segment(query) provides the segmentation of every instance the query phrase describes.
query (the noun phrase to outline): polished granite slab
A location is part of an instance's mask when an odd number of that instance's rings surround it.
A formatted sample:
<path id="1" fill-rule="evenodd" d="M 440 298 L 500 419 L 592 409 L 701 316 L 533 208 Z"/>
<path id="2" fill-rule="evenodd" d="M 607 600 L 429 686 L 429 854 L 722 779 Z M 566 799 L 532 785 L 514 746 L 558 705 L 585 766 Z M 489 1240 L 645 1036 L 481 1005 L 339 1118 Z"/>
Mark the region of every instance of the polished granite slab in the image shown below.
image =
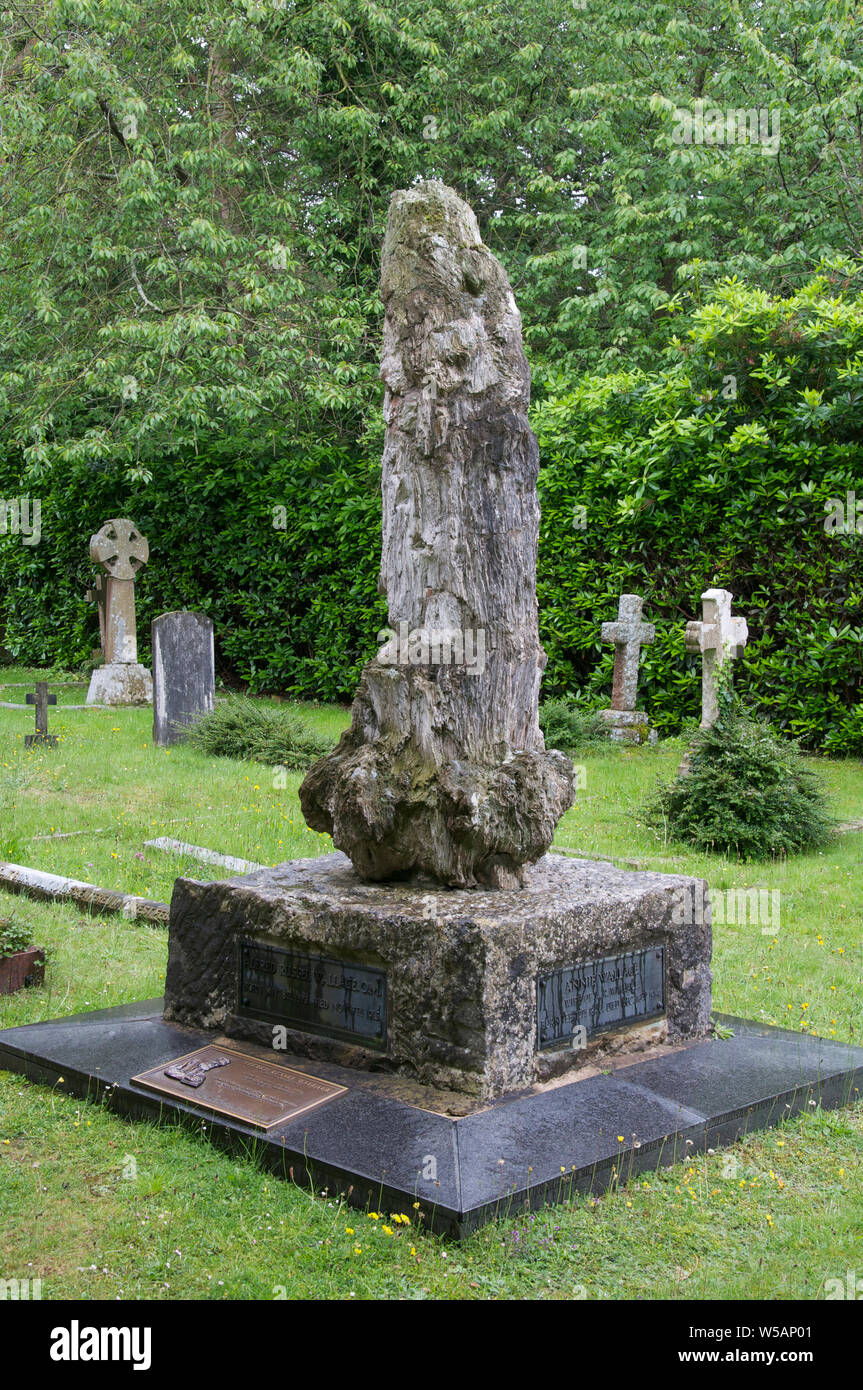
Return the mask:
<path id="1" fill-rule="evenodd" d="M 603 1073 L 507 1095 L 491 1103 L 452 1104 L 450 1094 L 404 1083 L 384 1072 L 364 1072 L 268 1049 L 162 1019 L 160 998 L 0 1031 L 0 1067 L 53 1086 L 63 1077 L 63 1091 L 105 1102 L 119 1114 L 192 1125 L 210 1141 L 238 1152 L 253 1149 L 274 1172 L 319 1190 L 348 1194 L 351 1204 L 416 1216 L 416 1201 L 428 1227 L 456 1237 L 467 1234 L 496 1216 L 568 1198 L 572 1190 L 602 1192 L 618 1175 L 650 1170 L 706 1148 L 729 1144 L 753 1130 L 772 1126 L 815 1102 L 829 1109 L 858 1101 L 863 1083 L 863 1049 L 724 1016 L 721 1021 L 734 1035 L 695 1043 Z M 266 1131 L 204 1110 L 194 1099 L 155 1095 L 133 1081 L 136 1075 L 214 1041 L 347 1088 L 317 1108 Z"/>

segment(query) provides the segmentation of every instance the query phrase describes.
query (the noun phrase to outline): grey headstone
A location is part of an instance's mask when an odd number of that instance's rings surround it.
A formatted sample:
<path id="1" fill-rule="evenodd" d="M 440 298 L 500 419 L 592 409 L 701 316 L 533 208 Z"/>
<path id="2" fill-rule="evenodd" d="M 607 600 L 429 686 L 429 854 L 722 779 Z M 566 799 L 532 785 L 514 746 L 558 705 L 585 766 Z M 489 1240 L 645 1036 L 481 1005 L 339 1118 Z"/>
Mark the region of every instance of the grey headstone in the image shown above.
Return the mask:
<path id="1" fill-rule="evenodd" d="M 185 611 L 162 614 L 152 622 L 153 699 L 154 709 L 153 739 L 158 746 L 169 746 L 182 740 L 186 727 L 198 717 L 214 709 L 214 648 L 212 620 L 205 614 Z"/>

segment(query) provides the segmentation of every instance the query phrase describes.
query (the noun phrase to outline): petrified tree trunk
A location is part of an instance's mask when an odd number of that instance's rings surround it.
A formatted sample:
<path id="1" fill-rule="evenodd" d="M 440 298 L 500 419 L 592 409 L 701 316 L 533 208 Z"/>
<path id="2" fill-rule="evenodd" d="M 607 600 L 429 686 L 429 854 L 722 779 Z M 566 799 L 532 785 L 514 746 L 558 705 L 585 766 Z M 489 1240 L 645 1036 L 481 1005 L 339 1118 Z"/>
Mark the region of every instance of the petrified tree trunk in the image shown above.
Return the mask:
<path id="1" fill-rule="evenodd" d="M 386 386 L 384 413 L 388 428 L 383 460 L 383 539 L 380 586 L 388 596 L 390 631 L 377 657 L 365 668 L 354 704 L 351 727 L 334 752 L 311 769 L 299 791 L 309 826 L 329 832 L 363 878 L 375 880 L 424 872 L 451 886 L 520 886 L 523 866 L 546 852 L 561 814 L 573 803 L 573 767 L 561 753 L 546 752 L 537 719 L 539 684 L 546 658 L 538 639 L 536 589 L 538 448 L 526 418 L 531 380 L 521 344 L 521 320 L 506 273 L 481 240 L 474 213 L 452 190 L 437 182 L 425 182 L 393 195 L 384 245 L 381 283 L 386 312 L 381 374 Z"/>

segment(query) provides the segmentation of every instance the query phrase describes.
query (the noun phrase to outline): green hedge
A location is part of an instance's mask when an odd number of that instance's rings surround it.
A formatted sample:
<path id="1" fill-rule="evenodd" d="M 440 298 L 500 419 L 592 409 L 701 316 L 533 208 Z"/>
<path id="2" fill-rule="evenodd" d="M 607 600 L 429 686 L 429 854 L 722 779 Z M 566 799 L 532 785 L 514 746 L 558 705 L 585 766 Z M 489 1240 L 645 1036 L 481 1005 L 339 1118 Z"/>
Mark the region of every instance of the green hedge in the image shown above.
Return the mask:
<path id="1" fill-rule="evenodd" d="M 542 635 L 549 657 L 544 687 L 546 696 L 576 690 L 590 703 L 606 694 L 613 654 L 599 643 L 599 624 L 616 616 L 616 595 L 625 590 L 644 595 L 646 619 L 657 623 L 656 642 L 644 651 L 639 700 L 661 730 L 674 731 L 700 711 L 700 659 L 688 657 L 683 644 L 686 620 L 699 614 L 699 594 L 708 587 L 728 588 L 749 625 L 749 642 L 734 674 L 750 706 L 808 747 L 863 755 L 863 534 L 825 534 L 826 500 L 854 491 L 863 502 L 863 431 L 860 424 L 863 377 L 863 302 L 846 299 L 824 276 L 790 299 L 776 301 L 734 283 L 723 286 L 696 316 L 685 340 L 672 342 L 667 364 L 654 374 L 635 372 L 589 378 L 539 405 L 534 418 L 543 456 L 539 596 Z M 573 523 L 577 505 L 587 510 L 584 530 Z"/>
<path id="2" fill-rule="evenodd" d="M 735 678 L 749 705 L 808 747 L 838 754 L 863 754 L 863 534 L 826 535 L 825 502 L 854 490 L 863 503 L 863 305 L 825 275 L 790 298 L 776 300 L 732 282 L 695 313 L 680 342 L 669 337 L 668 354 L 653 373 L 634 371 L 558 384 L 532 412 L 542 456 L 539 591 L 541 636 L 549 656 L 543 695 L 575 695 L 588 706 L 609 700 L 613 652 L 598 641 L 601 622 L 614 618 L 620 592 L 640 592 L 658 637 L 644 652 L 640 702 L 663 732 L 677 731 L 700 711 L 700 662 L 686 655 L 682 635 L 705 587 L 728 587 L 751 633 Z M 151 540 L 151 561 L 137 584 L 141 653 L 146 656 L 149 618 L 169 608 L 201 608 L 214 617 L 220 670 L 260 690 L 278 690 L 317 699 L 350 699 L 362 664 L 373 654 L 386 607 L 376 588 L 380 544 L 379 439 L 350 448 L 335 438 L 285 441 L 264 458 L 244 449 L 242 440 L 213 441 L 192 458 L 156 465 L 151 483 L 129 484 L 112 471 L 71 466 L 43 485 L 43 542 L 32 548 L 0 535 L 0 618 L 6 646 L 19 661 L 76 666 L 87 662 L 97 632 L 95 612 L 82 598 L 91 577 L 86 538 L 109 516 L 131 515 Z M 0 461 L 0 495 L 14 495 L 24 487 L 13 463 Z M 286 508 L 287 530 L 273 528 L 273 507 Z M 576 507 L 586 509 L 585 528 L 577 526 Z"/>
<path id="3" fill-rule="evenodd" d="M 160 612 L 181 608 L 206 610 L 215 622 L 218 671 L 229 680 L 246 681 L 253 690 L 285 691 L 312 699 L 350 699 L 362 665 L 376 650 L 375 636 L 385 619 L 385 605 L 376 588 L 380 540 L 379 466 L 337 444 L 298 443 L 291 452 L 255 458 L 216 444 L 183 462 L 156 465 L 151 482 L 130 485 L 113 472 L 78 468 L 52 472 L 50 488 L 42 487 L 42 541 L 29 548 L 10 535 L 0 537 L 0 639 L 15 660 L 36 664 L 85 665 L 99 641 L 96 609 L 83 598 L 95 572 L 88 556 L 88 536 L 111 516 L 131 516 L 150 541 L 150 561 L 135 583 L 140 657 L 148 659 L 150 620 Z M 13 468 L 0 466 L 0 496 L 12 496 L 18 484 Z M 277 508 L 285 508 L 286 530 L 273 525 L 282 520 Z"/>

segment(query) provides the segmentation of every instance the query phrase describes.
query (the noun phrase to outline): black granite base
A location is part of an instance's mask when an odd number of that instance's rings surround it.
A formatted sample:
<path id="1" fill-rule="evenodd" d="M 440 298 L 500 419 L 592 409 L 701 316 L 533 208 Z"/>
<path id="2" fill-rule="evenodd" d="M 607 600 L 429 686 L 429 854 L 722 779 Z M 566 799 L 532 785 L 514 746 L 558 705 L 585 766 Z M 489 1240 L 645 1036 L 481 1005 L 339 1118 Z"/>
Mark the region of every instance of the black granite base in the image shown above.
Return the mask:
<path id="1" fill-rule="evenodd" d="M 317 1190 L 348 1194 L 351 1204 L 417 1216 L 413 1203 L 419 1202 L 426 1227 L 454 1236 L 465 1236 L 494 1217 L 567 1199 L 573 1191 L 601 1192 L 616 1178 L 667 1165 L 700 1150 L 730 1144 L 749 1132 L 777 1124 L 814 1102 L 831 1109 L 858 1100 L 863 1086 L 863 1049 L 736 1019 L 723 1018 L 733 1037 L 694 1043 L 664 1055 L 539 1091 L 516 1093 L 456 1117 L 442 1112 L 442 1093 L 417 1088 L 408 1100 L 398 1079 L 230 1041 L 232 1047 L 347 1086 L 345 1094 L 264 1134 L 250 1126 L 206 1113 L 191 1102 L 156 1097 L 130 1081 L 137 1073 L 221 1038 L 216 1034 L 162 1020 L 162 1000 L 154 1000 L 0 1031 L 0 1067 L 55 1086 L 62 1075 L 64 1092 L 105 1100 L 118 1114 L 191 1125 L 220 1147 L 257 1153 L 273 1171 Z"/>

